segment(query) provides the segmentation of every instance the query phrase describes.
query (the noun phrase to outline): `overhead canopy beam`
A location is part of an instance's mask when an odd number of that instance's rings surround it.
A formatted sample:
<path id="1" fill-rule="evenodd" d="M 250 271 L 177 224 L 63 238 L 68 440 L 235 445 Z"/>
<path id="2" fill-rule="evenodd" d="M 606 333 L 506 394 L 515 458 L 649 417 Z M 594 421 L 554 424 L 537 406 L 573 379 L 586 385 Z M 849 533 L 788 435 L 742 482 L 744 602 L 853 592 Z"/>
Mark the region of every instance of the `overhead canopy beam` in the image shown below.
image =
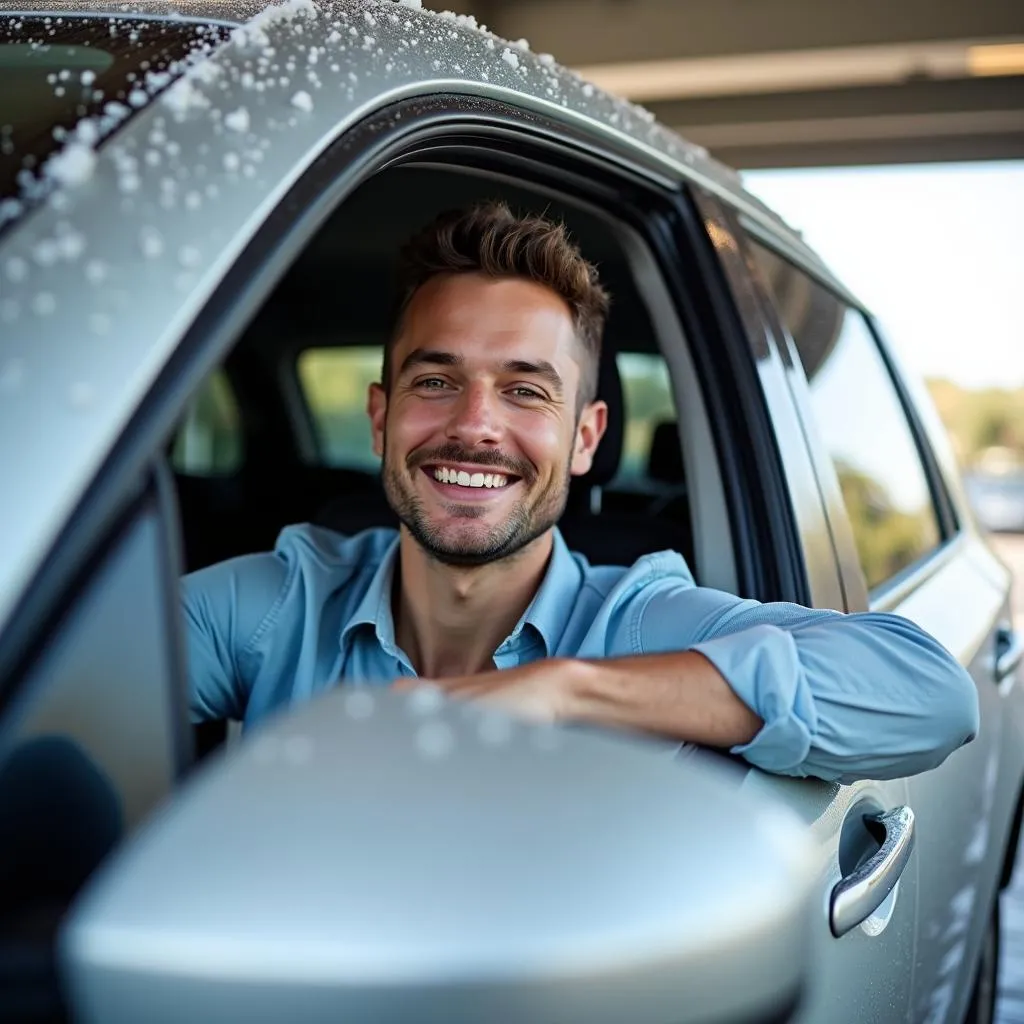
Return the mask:
<path id="1" fill-rule="evenodd" d="M 526 38 L 535 51 L 548 52 L 610 90 L 643 103 L 665 122 L 736 167 L 1024 158 L 1024 4 L 1019 0 L 979 0 L 941 5 L 929 0 L 717 0 L 444 0 L 443 4 L 471 14 L 506 38 Z"/>

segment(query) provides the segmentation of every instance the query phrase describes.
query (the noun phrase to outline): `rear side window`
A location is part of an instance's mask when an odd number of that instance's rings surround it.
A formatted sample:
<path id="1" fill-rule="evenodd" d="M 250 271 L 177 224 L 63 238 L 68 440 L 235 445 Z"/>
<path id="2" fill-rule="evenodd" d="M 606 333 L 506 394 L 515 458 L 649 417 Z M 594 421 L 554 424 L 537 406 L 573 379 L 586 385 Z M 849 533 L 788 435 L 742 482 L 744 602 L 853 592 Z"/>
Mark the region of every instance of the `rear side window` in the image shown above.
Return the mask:
<path id="1" fill-rule="evenodd" d="M 676 422 L 676 414 L 668 368 L 661 354 L 618 352 L 616 360 L 622 384 L 625 416 L 623 448 L 619 469 L 614 485 L 629 488 L 643 486 L 651 480 L 668 479 L 670 474 L 681 476 L 681 460 Z"/>
<path id="2" fill-rule="evenodd" d="M 315 430 L 321 464 L 332 467 L 376 471 L 380 463 L 372 448 L 372 434 L 366 409 L 369 384 L 380 380 L 383 352 L 382 346 L 347 346 L 334 348 L 308 349 L 300 354 L 297 365 L 299 381 Z"/>
<path id="3" fill-rule="evenodd" d="M 231 475 L 241 468 L 244 455 L 244 443 L 240 412 L 235 394 L 224 371 L 217 369 L 205 382 L 188 407 L 183 421 L 175 437 L 171 455 L 171 465 L 177 473 L 192 476 L 212 477 Z"/>
<path id="4" fill-rule="evenodd" d="M 875 589 L 937 547 L 941 539 L 939 520 L 918 446 L 889 370 L 864 316 L 803 272 L 774 253 L 754 243 L 752 247 L 773 294 L 782 320 L 791 336 L 808 381 L 813 415 L 820 435 L 833 460 L 868 588 Z"/>

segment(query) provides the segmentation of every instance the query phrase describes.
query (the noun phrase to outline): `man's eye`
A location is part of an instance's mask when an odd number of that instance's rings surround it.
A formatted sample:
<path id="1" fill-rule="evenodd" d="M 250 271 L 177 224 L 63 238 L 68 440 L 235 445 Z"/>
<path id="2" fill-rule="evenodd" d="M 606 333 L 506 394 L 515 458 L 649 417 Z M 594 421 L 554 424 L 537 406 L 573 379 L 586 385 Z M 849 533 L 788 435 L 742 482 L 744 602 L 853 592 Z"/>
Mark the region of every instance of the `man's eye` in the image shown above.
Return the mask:
<path id="1" fill-rule="evenodd" d="M 447 382 L 440 378 L 425 378 L 416 383 L 417 387 L 428 390 L 443 390 L 449 386 Z"/>
<path id="2" fill-rule="evenodd" d="M 531 388 L 523 386 L 518 386 L 510 390 L 514 397 L 530 399 L 539 399 L 543 397 L 539 392 Z"/>

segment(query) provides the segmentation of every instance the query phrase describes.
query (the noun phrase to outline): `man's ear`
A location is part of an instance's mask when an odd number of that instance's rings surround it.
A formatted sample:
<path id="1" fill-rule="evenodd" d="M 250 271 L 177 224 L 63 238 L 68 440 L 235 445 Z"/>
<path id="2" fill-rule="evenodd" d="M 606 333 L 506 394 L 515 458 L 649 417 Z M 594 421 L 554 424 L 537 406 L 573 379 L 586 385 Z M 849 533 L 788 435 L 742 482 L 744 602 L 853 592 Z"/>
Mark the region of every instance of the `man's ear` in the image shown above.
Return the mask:
<path id="1" fill-rule="evenodd" d="M 379 383 L 371 383 L 368 388 L 367 399 L 367 413 L 370 420 L 372 437 L 373 451 L 377 456 L 382 456 L 384 448 L 384 436 L 387 407 L 387 394 Z"/>
<path id="2" fill-rule="evenodd" d="M 592 466 L 594 454 L 607 426 L 608 406 L 604 401 L 595 401 L 584 407 L 577 425 L 570 468 L 571 475 L 580 476 L 588 472 Z"/>

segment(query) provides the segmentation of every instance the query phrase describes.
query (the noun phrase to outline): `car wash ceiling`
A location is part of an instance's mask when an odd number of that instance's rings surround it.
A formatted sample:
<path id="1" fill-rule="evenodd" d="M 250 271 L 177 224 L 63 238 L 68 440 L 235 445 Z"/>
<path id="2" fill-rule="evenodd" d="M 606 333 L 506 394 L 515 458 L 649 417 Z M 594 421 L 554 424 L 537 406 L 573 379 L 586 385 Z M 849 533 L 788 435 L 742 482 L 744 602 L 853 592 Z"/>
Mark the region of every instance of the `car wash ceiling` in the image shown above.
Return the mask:
<path id="1" fill-rule="evenodd" d="M 534 51 L 549 52 L 599 83 L 648 107 L 662 120 L 739 168 L 1024 158 L 1024 0 L 736 0 L 443 0 L 427 0 L 426 5 L 470 14 L 506 39 L 526 38 Z"/>

